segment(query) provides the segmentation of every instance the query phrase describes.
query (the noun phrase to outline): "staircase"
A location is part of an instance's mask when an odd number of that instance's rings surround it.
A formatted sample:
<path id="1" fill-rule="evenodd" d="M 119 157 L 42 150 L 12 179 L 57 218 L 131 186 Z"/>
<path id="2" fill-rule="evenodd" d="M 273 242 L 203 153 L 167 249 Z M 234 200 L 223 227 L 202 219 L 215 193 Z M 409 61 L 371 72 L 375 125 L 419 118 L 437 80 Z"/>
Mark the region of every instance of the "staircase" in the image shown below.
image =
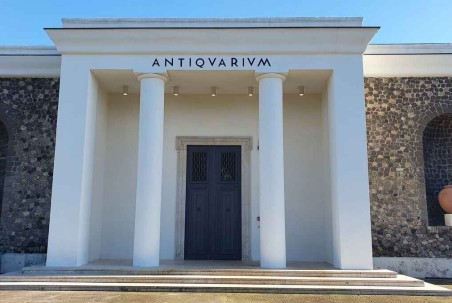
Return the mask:
<path id="1" fill-rule="evenodd" d="M 132 291 L 141 292 L 148 291 L 171 292 L 214 292 L 279 293 L 328 294 L 332 293 L 353 294 L 386 294 L 452 296 L 452 291 L 425 282 L 417 279 L 401 275 L 388 270 L 370 270 L 366 271 L 352 270 L 305 270 L 289 269 L 285 270 L 247 269 L 116 269 L 58 269 L 29 267 L 18 273 L 4 275 L 0 275 L 0 290 L 93 291 Z"/>

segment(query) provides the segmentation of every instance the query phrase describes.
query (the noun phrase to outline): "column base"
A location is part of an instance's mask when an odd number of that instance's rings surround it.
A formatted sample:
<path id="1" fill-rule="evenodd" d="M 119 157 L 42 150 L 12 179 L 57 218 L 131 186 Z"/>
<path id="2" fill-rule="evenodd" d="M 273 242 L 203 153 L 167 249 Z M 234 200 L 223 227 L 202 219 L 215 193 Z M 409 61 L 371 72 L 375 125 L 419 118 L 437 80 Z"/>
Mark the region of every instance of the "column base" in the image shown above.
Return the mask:
<path id="1" fill-rule="evenodd" d="M 160 262 L 158 261 L 152 261 L 154 260 L 148 261 L 134 260 L 133 263 L 133 267 L 138 267 L 147 268 L 158 267 L 160 266 Z"/>
<path id="2" fill-rule="evenodd" d="M 267 260 L 265 261 L 261 260 L 260 262 L 260 266 L 261 268 L 272 269 L 283 269 L 287 267 L 286 260 Z"/>

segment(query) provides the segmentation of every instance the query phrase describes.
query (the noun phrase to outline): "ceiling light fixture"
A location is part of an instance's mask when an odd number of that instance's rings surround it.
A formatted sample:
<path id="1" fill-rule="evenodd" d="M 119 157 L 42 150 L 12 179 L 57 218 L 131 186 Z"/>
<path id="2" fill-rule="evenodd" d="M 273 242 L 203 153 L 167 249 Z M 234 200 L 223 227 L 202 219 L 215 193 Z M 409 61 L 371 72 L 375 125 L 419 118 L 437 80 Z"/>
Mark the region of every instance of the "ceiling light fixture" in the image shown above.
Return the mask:
<path id="1" fill-rule="evenodd" d="M 254 88 L 251 86 L 249 87 L 248 88 L 248 96 L 251 96 L 249 97 L 253 96 L 254 92 Z"/>
<path id="2" fill-rule="evenodd" d="M 298 88 L 299 96 L 303 96 L 305 94 L 305 90 L 304 86 L 299 86 Z"/>
<path id="3" fill-rule="evenodd" d="M 179 86 L 174 86 L 173 89 L 173 94 L 174 96 L 178 96 L 179 94 Z"/>
<path id="4" fill-rule="evenodd" d="M 217 95 L 217 87 L 211 87 L 211 96 L 214 97 Z"/>
<path id="5" fill-rule="evenodd" d="M 128 94 L 128 86 L 126 85 L 124 85 L 122 89 L 122 94 L 125 96 L 129 95 Z"/>

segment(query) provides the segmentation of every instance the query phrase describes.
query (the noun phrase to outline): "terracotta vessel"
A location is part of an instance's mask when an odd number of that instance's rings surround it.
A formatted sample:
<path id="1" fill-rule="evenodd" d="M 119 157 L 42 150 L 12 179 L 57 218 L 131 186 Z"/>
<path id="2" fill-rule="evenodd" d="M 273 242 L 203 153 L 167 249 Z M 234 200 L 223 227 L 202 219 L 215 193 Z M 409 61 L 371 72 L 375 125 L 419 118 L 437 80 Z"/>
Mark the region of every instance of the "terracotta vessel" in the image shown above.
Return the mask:
<path id="1" fill-rule="evenodd" d="M 447 185 L 441 190 L 438 196 L 439 203 L 442 209 L 448 214 L 452 214 L 452 185 Z"/>

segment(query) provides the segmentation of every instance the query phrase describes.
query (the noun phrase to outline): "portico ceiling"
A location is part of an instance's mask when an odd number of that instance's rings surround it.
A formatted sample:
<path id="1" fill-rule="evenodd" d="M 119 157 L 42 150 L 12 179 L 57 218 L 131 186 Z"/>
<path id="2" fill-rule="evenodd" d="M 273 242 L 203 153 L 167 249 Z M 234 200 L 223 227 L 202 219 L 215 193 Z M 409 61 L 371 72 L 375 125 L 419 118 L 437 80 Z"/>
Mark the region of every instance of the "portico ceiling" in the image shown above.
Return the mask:
<path id="1" fill-rule="evenodd" d="M 216 86 L 219 94 L 246 94 L 248 86 L 254 86 L 256 95 L 258 92 L 258 84 L 255 79 L 255 71 L 169 71 L 165 89 L 166 93 L 172 93 L 173 86 L 179 86 L 181 95 L 188 94 L 209 94 L 211 86 Z M 326 87 L 331 71 L 325 70 L 306 70 L 300 71 L 290 71 L 284 84 L 284 93 L 289 94 L 296 94 L 298 91 L 298 86 L 305 86 L 305 94 L 317 94 L 322 92 Z M 139 94 L 140 84 L 133 72 L 129 70 L 97 70 L 92 72 L 98 80 L 101 87 L 110 93 L 121 93 L 124 85 L 129 86 L 129 93 L 134 94 Z"/>

